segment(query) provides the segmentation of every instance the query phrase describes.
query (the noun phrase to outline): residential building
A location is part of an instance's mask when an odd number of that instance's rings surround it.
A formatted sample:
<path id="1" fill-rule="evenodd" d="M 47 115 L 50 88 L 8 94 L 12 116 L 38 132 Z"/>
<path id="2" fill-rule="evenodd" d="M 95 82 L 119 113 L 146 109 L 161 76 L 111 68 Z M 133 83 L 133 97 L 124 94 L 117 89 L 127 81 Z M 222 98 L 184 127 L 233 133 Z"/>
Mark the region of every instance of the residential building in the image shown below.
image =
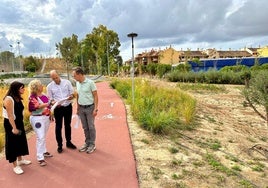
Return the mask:
<path id="1" fill-rule="evenodd" d="M 261 49 L 259 48 L 251 48 L 253 47 L 248 48 L 244 47 L 246 48 L 240 50 L 244 51 L 242 50 L 249 52 L 253 57 L 257 57 L 258 55 L 258 49 Z"/>
<path id="2" fill-rule="evenodd" d="M 260 57 L 268 57 L 268 46 L 264 46 L 266 47 L 260 48 L 257 50 L 259 58 Z"/>
<path id="3" fill-rule="evenodd" d="M 170 46 L 171 47 L 167 48 L 164 50 L 159 51 L 158 56 L 158 63 L 161 64 L 167 64 L 171 65 L 175 64 L 179 62 L 179 58 L 181 54 Z"/>
<path id="4" fill-rule="evenodd" d="M 184 63 L 188 61 L 192 61 L 196 59 L 202 60 L 207 59 L 224 59 L 235 58 L 258 57 L 268 57 L 268 46 L 261 48 L 246 48 L 246 47 L 240 50 L 231 50 L 231 48 L 228 50 L 217 50 L 214 48 L 207 49 L 203 50 L 203 49 L 199 50 L 199 49 L 193 51 L 190 49 L 185 50 L 185 51 L 182 49 L 178 51 L 173 48 L 170 46 L 163 50 L 159 49 L 160 50 L 152 49 L 150 51 L 146 51 L 139 54 L 135 57 L 135 62 L 136 62 L 140 65 L 147 65 L 151 63 L 160 64 L 164 64 L 177 65 L 181 63 Z M 132 63 L 130 59 L 129 61 L 126 61 L 126 64 Z"/>
<path id="5" fill-rule="evenodd" d="M 179 62 L 183 62 L 190 61 L 196 59 L 201 59 L 208 58 L 208 54 L 206 52 L 202 51 L 201 51 L 198 49 L 197 51 L 193 51 L 190 49 L 189 49 L 186 51 L 182 51 L 182 48 L 180 52 Z"/>
<path id="6" fill-rule="evenodd" d="M 249 57 L 253 56 L 248 52 L 243 50 L 244 51 L 232 51 L 231 49 L 228 51 L 220 51 L 214 50 L 210 55 L 208 58 L 211 59 L 228 58 L 236 58 Z"/>
<path id="7" fill-rule="evenodd" d="M 152 50 L 148 52 L 144 52 L 139 54 L 135 57 L 135 62 L 138 62 L 139 65 L 146 65 L 151 63 L 162 64 L 170 64 L 170 65 L 178 63 L 179 61 L 180 52 L 177 51 L 170 46 L 170 47 L 163 50 L 159 49 L 159 50 L 152 49 Z"/>

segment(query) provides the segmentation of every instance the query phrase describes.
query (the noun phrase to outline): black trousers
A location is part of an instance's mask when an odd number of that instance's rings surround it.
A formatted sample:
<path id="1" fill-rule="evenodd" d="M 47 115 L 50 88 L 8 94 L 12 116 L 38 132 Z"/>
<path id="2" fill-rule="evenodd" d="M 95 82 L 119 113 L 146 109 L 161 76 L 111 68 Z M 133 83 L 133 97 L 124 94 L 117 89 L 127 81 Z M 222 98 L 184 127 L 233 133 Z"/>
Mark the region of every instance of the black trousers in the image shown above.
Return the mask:
<path id="1" fill-rule="evenodd" d="M 55 131 L 56 139 L 58 146 L 58 147 L 62 147 L 62 141 L 63 143 L 62 134 L 62 129 L 63 121 L 64 119 L 64 124 L 66 143 L 72 142 L 71 141 L 71 126 L 72 110 L 72 106 L 71 104 L 65 107 L 63 106 L 55 108 L 54 112 L 55 124 L 56 122 Z"/>

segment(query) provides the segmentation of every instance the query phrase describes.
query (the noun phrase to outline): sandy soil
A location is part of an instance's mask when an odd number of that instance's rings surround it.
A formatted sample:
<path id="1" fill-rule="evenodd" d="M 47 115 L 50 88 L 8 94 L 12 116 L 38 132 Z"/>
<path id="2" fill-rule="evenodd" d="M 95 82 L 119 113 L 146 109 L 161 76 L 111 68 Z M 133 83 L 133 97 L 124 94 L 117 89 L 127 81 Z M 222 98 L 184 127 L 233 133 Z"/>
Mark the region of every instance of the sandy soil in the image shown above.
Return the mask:
<path id="1" fill-rule="evenodd" d="M 137 171 L 139 178 L 141 188 L 172 187 L 227 187 L 231 188 L 242 187 L 268 187 L 268 128 L 265 121 L 258 116 L 250 107 L 243 107 L 244 98 L 241 94 L 242 86 L 220 86 L 225 88 L 225 92 L 199 91 L 186 91 L 197 99 L 197 125 L 195 129 L 191 131 L 181 131 L 177 137 L 156 136 L 140 128 L 130 115 L 129 106 L 127 106 L 129 127 L 135 155 L 137 163 Z M 168 85 L 172 87 L 176 87 L 173 83 Z M 161 83 L 166 86 L 166 83 Z"/>

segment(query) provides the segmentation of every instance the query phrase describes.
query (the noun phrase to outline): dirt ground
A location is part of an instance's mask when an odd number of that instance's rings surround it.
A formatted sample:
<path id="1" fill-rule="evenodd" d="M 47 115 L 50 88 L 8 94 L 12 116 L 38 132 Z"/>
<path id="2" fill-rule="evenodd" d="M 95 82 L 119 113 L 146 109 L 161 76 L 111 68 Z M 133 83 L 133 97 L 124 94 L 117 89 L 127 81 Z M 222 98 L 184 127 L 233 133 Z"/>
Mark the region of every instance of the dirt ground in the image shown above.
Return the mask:
<path id="1" fill-rule="evenodd" d="M 128 115 L 128 122 L 136 160 L 137 162 L 137 170 L 141 188 L 188 187 L 209 188 L 220 187 L 236 188 L 239 187 L 259 187 L 263 188 L 268 187 L 268 128 L 265 121 L 258 116 L 250 107 L 243 107 L 244 98 L 241 93 L 242 86 L 220 86 L 226 90 L 221 92 L 207 91 L 186 91 L 197 100 L 197 124 L 194 130 L 188 131 L 181 131 L 177 137 L 156 136 L 142 129 L 135 123 L 130 115 Z M 171 87 L 176 87 L 175 84 L 167 84 Z M 129 107 L 127 105 L 128 114 L 130 114 Z M 166 87 L 166 83 L 161 84 Z"/>

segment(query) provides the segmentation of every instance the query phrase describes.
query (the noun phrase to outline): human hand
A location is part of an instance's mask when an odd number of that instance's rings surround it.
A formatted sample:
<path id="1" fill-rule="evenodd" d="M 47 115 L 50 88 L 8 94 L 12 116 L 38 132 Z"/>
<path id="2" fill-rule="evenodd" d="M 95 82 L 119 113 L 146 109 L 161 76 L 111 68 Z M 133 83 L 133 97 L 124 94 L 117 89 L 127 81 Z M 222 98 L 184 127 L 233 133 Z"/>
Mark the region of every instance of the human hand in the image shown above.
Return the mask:
<path id="1" fill-rule="evenodd" d="M 50 121 L 54 121 L 54 116 L 52 115 L 49 116 Z"/>
<path id="2" fill-rule="evenodd" d="M 55 104 L 56 102 L 56 101 L 52 99 L 52 100 L 49 101 L 49 103 L 51 106 Z"/>
<path id="3" fill-rule="evenodd" d="M 34 108 L 38 108 L 39 107 L 39 103 L 37 99 L 33 98 L 32 100 L 31 98 L 31 102 L 34 104 Z"/>
<path id="4" fill-rule="evenodd" d="M 93 115 L 94 117 L 97 116 L 98 109 L 94 109 L 93 111 Z"/>
<path id="5" fill-rule="evenodd" d="M 20 130 L 16 128 L 14 129 L 13 127 L 12 132 L 13 134 L 17 135 L 21 135 L 21 130 Z"/>
<path id="6" fill-rule="evenodd" d="M 72 94 L 68 96 L 68 100 L 72 100 L 74 97 L 74 95 Z"/>
<path id="7" fill-rule="evenodd" d="M 49 108 L 45 108 L 42 113 L 42 115 L 47 115 L 47 116 L 51 114 L 49 113 L 51 113 Z"/>

